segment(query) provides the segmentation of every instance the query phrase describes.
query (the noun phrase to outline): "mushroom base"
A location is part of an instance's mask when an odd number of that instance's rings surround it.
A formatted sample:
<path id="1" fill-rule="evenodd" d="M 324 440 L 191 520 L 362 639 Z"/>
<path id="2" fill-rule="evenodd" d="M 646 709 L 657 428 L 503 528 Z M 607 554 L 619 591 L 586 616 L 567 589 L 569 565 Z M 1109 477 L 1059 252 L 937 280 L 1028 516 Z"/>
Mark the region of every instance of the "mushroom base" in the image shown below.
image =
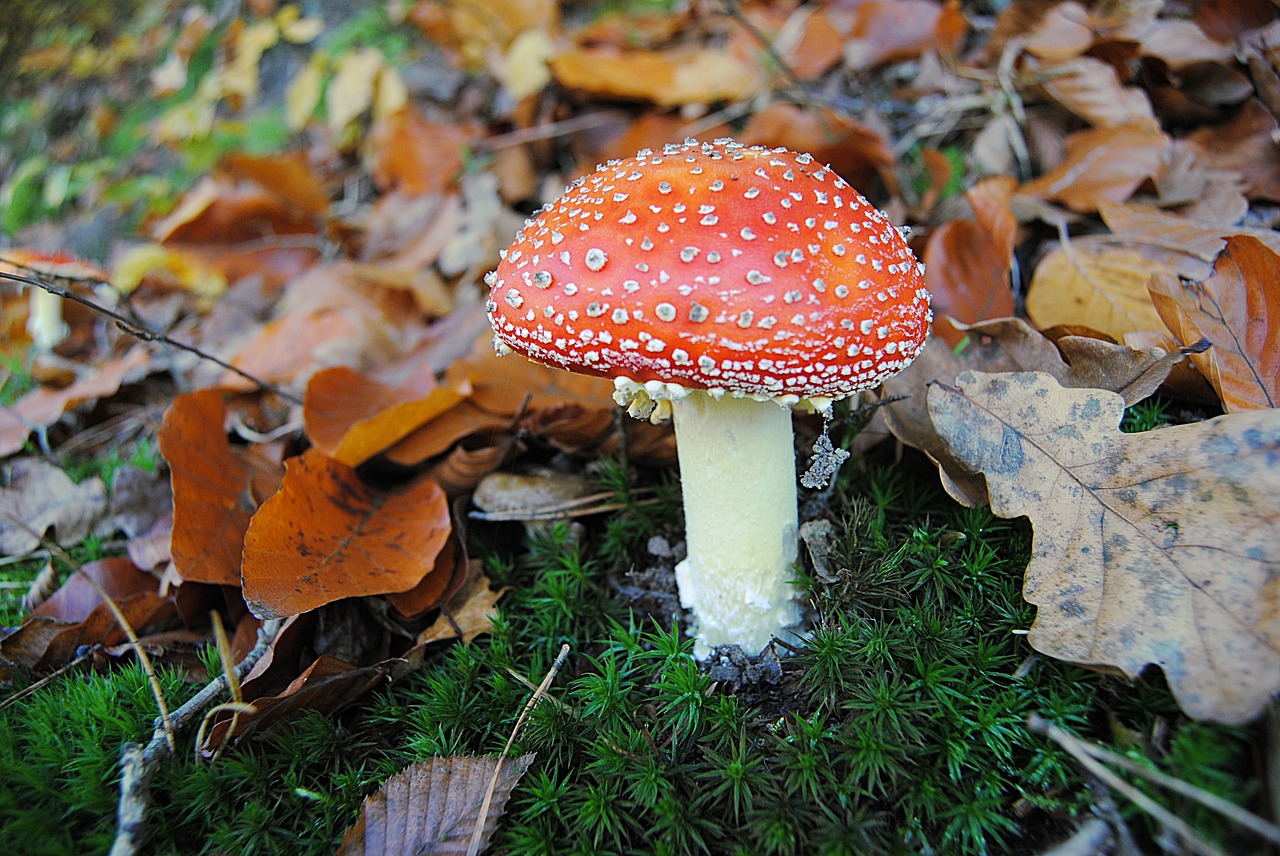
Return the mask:
<path id="1" fill-rule="evenodd" d="M 702 658 L 718 645 L 737 644 L 753 655 L 800 620 L 792 581 L 798 552 L 798 521 L 795 458 L 790 409 L 775 402 L 725 396 L 718 401 L 699 389 L 671 402 L 676 432 L 686 526 L 687 558 L 675 568 L 681 603 L 696 616 L 696 656 Z"/>

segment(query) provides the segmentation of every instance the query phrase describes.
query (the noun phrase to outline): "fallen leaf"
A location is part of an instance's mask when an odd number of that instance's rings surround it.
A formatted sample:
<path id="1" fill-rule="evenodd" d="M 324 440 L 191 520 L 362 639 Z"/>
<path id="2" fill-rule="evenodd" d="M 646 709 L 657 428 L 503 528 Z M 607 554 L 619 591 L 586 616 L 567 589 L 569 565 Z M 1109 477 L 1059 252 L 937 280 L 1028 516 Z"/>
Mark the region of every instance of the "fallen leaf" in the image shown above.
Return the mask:
<path id="1" fill-rule="evenodd" d="M 129 464 L 117 470 L 112 479 L 107 521 L 113 531 L 119 531 L 131 539 L 153 528 L 160 519 L 169 514 L 172 507 L 172 493 L 168 469 L 162 466 L 151 472 Z"/>
<path id="2" fill-rule="evenodd" d="M 420 618 L 428 611 L 439 608 L 465 584 L 469 570 L 469 561 L 456 520 L 448 539 L 436 557 L 432 568 L 418 585 L 408 591 L 389 593 L 385 596 L 398 615 L 407 620 Z"/>
<path id="3" fill-rule="evenodd" d="M 783 146 L 794 151 L 807 152 L 820 162 L 828 165 L 855 187 L 866 187 L 876 178 L 892 168 L 895 160 L 890 144 L 874 129 L 830 109 L 812 107 L 807 108 L 775 100 L 753 116 L 737 138 L 746 145 Z"/>
<path id="4" fill-rule="evenodd" d="M 19 556 L 37 549 L 41 543 L 40 538 L 50 531 L 53 542 L 69 545 L 77 543 L 91 533 L 106 511 L 107 497 L 105 486 L 96 476 L 76 485 L 59 467 L 39 459 L 24 458 L 11 462 L 5 474 L 5 487 L 0 490 L 0 555 Z"/>
<path id="5" fill-rule="evenodd" d="M 480 561 L 472 560 L 470 573 L 462 588 L 449 600 L 444 613 L 430 626 L 418 636 L 416 641 L 419 646 L 438 641 L 459 639 L 468 644 L 481 634 L 489 632 L 498 613 L 495 607 L 497 602 L 508 589 L 504 587 L 496 590 L 491 589 L 491 581 L 483 574 Z"/>
<path id="6" fill-rule="evenodd" d="M 413 588 L 429 573 L 452 528 L 444 492 L 430 479 L 420 478 L 401 487 L 384 490 L 374 488 L 359 480 L 354 470 L 311 450 L 289 461 L 280 491 L 265 502 L 254 516 L 246 533 L 242 569 L 245 598 L 254 614 L 262 618 L 279 618 L 305 612 L 339 599 L 402 591 Z"/>
<path id="7" fill-rule="evenodd" d="M 1280 122 L 1259 100 L 1251 99 L 1244 104 L 1234 118 L 1224 124 L 1198 128 L 1187 135 L 1187 142 L 1197 150 L 1206 163 L 1216 168 L 1239 171 L 1245 182 L 1249 198 L 1280 202 Z"/>
<path id="8" fill-rule="evenodd" d="M 1145 286 L 1152 275 L 1165 269 L 1131 249 L 1113 246 L 1104 239 L 1081 238 L 1054 249 L 1040 261 L 1033 274 L 1026 301 L 1027 314 L 1038 328 L 1045 329 L 1060 325 L 1084 325 L 1105 334 L 1116 341 L 1122 340 L 1125 334 L 1136 330 L 1161 329 L 1163 325 Z"/>
<path id="9" fill-rule="evenodd" d="M 1228 239 L 1225 251 L 1217 259 L 1212 276 L 1201 283 L 1183 283 L 1168 274 L 1155 274 L 1148 287 L 1158 312 L 1175 336 L 1195 338 L 1206 337 L 1214 344 L 1210 351 L 1192 356 L 1192 361 L 1213 386 L 1227 412 L 1280 406 L 1280 255 L 1251 236 L 1238 236 Z"/>
<path id="10" fill-rule="evenodd" d="M 246 698 L 256 709 L 251 713 L 241 713 L 235 719 L 235 732 L 231 733 L 232 716 L 224 712 L 216 716 L 200 749 L 202 757 L 211 757 L 218 748 L 229 741 L 238 743 L 250 736 L 305 711 L 315 711 L 325 716 L 338 712 L 359 700 L 376 687 L 385 684 L 392 670 L 391 662 L 358 668 L 335 658 L 323 656 L 316 659 L 281 691 L 272 695 L 252 695 L 247 680 L 242 687 Z"/>
<path id="11" fill-rule="evenodd" d="M 228 283 L 225 275 L 192 253 L 180 248 L 167 247 L 158 243 L 145 243 L 130 248 L 121 257 L 114 268 L 110 280 L 112 287 L 122 294 L 131 294 L 146 280 L 159 281 L 166 286 L 188 291 L 209 302 L 219 297 L 226 291 Z"/>
<path id="12" fill-rule="evenodd" d="M 1227 237 L 1234 235 L 1250 235 L 1280 253 L 1280 231 L 1191 219 L 1163 211 L 1154 206 L 1138 203 L 1103 203 L 1098 210 L 1115 236 L 1150 258 L 1186 279 L 1203 280 L 1211 274 L 1213 262 L 1225 246 Z"/>
<path id="13" fill-rule="evenodd" d="M 992 39 L 992 48 L 1003 49 L 1004 44 L 1015 35 L 1023 41 L 1027 52 L 1042 59 L 1055 60 L 1067 60 L 1080 56 L 1092 46 L 1096 38 L 1094 21 L 1087 8 L 1074 0 L 1054 4 L 1012 4 L 1004 9 L 997 22 L 997 27 Z M 1040 11 L 1038 19 L 1030 19 Z"/>
<path id="14" fill-rule="evenodd" d="M 969 27 L 958 2 L 937 3 L 932 0 L 871 0 L 857 5 L 852 28 L 844 48 L 845 64 L 853 70 L 866 70 L 887 62 L 915 59 L 925 52 L 935 50 L 945 54 L 955 54 Z"/>
<path id="15" fill-rule="evenodd" d="M 1123 86 L 1113 66 L 1107 62 L 1088 56 L 1078 56 L 1066 62 L 1046 65 L 1041 70 L 1047 77 L 1042 86 L 1046 94 L 1071 112 L 1096 128 L 1107 128 L 1128 125 L 1155 133 L 1159 133 L 1159 125 L 1149 99 L 1144 91 L 1136 87 Z"/>
<path id="16" fill-rule="evenodd" d="M 370 157 L 370 170 L 375 183 L 384 190 L 397 190 L 407 195 L 420 195 L 442 190 L 452 185 L 464 168 L 464 152 L 475 136 L 475 130 L 466 123 L 431 121 L 410 105 L 405 108 L 375 120 L 369 134 L 366 147 Z"/>
<path id="17" fill-rule="evenodd" d="M 1117 430 L 1125 408 L 1121 397 L 1101 390 L 1065 390 L 1044 373 L 989 374 L 966 372 L 956 379 L 956 389 L 937 384 L 928 391 L 929 414 L 951 452 L 970 471 L 985 476 L 993 512 L 1002 517 L 1030 516 L 1035 533 L 1023 596 L 1039 608 L 1028 641 L 1042 653 L 1073 662 L 1117 667 L 1134 679 L 1148 663 L 1160 666 L 1180 707 L 1191 717 L 1239 724 L 1261 713 L 1280 686 L 1280 505 L 1280 410 L 1254 411 L 1133 435 Z"/>
<path id="18" fill-rule="evenodd" d="M 210 389 L 179 395 L 170 406 L 158 434 L 159 451 L 169 465 L 172 483 L 174 524 L 170 549 L 177 571 L 185 581 L 239 586 L 244 537 L 255 507 L 249 489 L 252 467 L 247 458 L 232 451 L 225 432 L 227 412 L 222 391 Z"/>
<path id="19" fill-rule="evenodd" d="M 1160 131 L 1139 125 L 1128 124 L 1109 128 L 1098 128 L 1077 132 L 1067 138 L 1065 159 L 1050 171 L 1022 186 L 1019 192 L 1049 201 L 1057 201 L 1078 212 L 1094 212 L 1102 202 L 1124 202 L 1141 184 L 1159 174 L 1171 142 L 1169 137 Z"/>
<path id="20" fill-rule="evenodd" d="M 437 757 L 411 765 L 383 783 L 378 791 L 363 801 L 358 821 L 343 837 L 337 856 L 425 856 L 466 853 L 477 824 L 484 823 L 477 852 L 484 852 L 513 789 L 534 759 L 533 753 L 516 758 L 498 758 L 474 756 Z M 483 820 L 480 813 L 492 784 L 493 790 Z"/>
<path id="21" fill-rule="evenodd" d="M 1064 336 L 1055 343 L 1020 318 L 1006 318 L 959 326 L 968 344 L 959 353 L 945 346 L 945 342 L 932 340 L 913 364 L 881 386 L 884 397 L 903 399 L 890 402 L 876 412 L 883 414 L 887 427 L 899 441 L 925 452 L 938 466 L 943 486 L 954 499 L 971 508 L 986 501 L 986 492 L 981 477 L 967 473 L 952 456 L 934 427 L 927 409 L 926 391 L 933 382 L 951 385 L 962 371 L 1004 372 L 1035 371 L 1051 374 L 1062 386 L 1105 389 L 1121 394 L 1127 407 L 1150 396 L 1191 351 L 1187 349 L 1136 348 L 1077 336 Z"/>
<path id="22" fill-rule="evenodd" d="M 373 104 L 376 79 L 385 62 L 382 53 L 374 47 L 364 47 L 347 51 L 337 60 L 334 74 L 328 85 L 326 96 L 327 120 L 330 131 L 335 135 L 340 135 L 346 126 Z"/>
<path id="23" fill-rule="evenodd" d="M 6 456 L 22 449 L 31 430 L 52 426 L 67 410 L 84 403 L 112 396 L 126 383 L 135 381 L 147 373 L 151 364 L 150 355 L 144 346 L 136 345 L 121 357 L 108 360 L 84 377 L 61 389 L 39 388 L 28 393 L 4 411 L 4 417 L 0 419 L 0 457 Z"/>
<path id="24" fill-rule="evenodd" d="M 317 174 L 317 170 L 309 161 L 305 152 L 295 151 L 269 156 L 256 156 L 236 151 L 225 156 L 219 164 L 219 170 L 227 172 L 239 179 L 250 182 L 274 194 L 300 212 L 313 217 L 320 217 L 329 209 L 329 196 Z"/>
<path id="25" fill-rule="evenodd" d="M 645 100 L 667 107 L 739 100 L 752 94 L 759 86 L 760 76 L 756 68 L 742 61 L 728 50 L 716 48 L 682 48 L 660 51 L 634 50 L 620 51 L 609 48 L 574 47 L 561 52 L 549 61 L 553 75 L 562 86 L 603 97 Z"/>
<path id="26" fill-rule="evenodd" d="M 944 319 L 953 318 L 967 323 L 1013 315 L 1013 290 L 1010 278 L 1018 224 L 1010 210 L 1011 193 L 1017 181 L 1008 177 L 996 177 L 979 182 L 965 194 L 975 215 L 975 220 L 950 220 L 931 233 L 923 254 L 926 283 L 932 295 L 932 305 L 937 322 L 934 332 L 953 344 L 962 336 Z"/>
<path id="27" fill-rule="evenodd" d="M 337 453 L 345 438 L 354 430 L 368 432 L 371 428 L 370 422 L 389 409 L 427 398 L 436 386 L 434 378 L 428 373 L 411 375 L 397 385 L 384 383 L 371 376 L 343 366 L 337 366 L 319 371 L 310 378 L 307 387 L 303 412 L 305 431 L 315 447 L 325 454 L 351 466 L 356 466 L 401 438 L 413 428 L 401 431 L 399 424 L 386 426 L 392 432 L 389 441 L 376 440 L 359 445 L 377 447 L 368 455 L 363 457 Z"/>

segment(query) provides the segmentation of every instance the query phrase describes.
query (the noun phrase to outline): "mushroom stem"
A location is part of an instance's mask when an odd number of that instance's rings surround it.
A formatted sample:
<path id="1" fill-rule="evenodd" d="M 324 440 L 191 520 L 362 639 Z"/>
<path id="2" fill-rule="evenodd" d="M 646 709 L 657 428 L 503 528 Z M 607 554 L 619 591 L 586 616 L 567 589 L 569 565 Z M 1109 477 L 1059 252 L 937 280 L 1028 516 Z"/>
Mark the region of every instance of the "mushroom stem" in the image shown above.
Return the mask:
<path id="1" fill-rule="evenodd" d="M 686 524 L 687 558 L 675 568 L 681 603 L 692 610 L 697 620 L 695 654 L 701 659 L 713 646 L 736 643 L 753 655 L 800 619 L 791 582 L 797 554 L 798 512 L 791 410 L 771 400 L 759 401 L 726 395 L 717 400 L 699 389 L 672 401 Z"/>
<path id="2" fill-rule="evenodd" d="M 62 318 L 62 298 L 36 286 L 30 286 L 30 296 L 27 329 L 37 350 L 41 352 L 49 352 L 65 338 L 67 330 Z"/>

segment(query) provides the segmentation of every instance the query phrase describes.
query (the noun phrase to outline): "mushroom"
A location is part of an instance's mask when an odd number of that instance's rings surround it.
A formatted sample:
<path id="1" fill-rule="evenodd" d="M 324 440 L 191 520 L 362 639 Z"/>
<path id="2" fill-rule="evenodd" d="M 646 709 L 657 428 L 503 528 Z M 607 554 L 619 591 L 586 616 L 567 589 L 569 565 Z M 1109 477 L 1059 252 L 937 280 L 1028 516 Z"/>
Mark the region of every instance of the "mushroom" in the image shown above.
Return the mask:
<path id="1" fill-rule="evenodd" d="M 600 166 L 529 220 L 486 281 L 491 290 L 487 307 L 500 353 L 513 350 L 543 364 L 614 379 L 616 400 L 635 417 L 674 418 L 685 515 L 687 556 L 676 568 L 680 600 L 695 615 L 698 657 L 716 646 L 736 643 L 753 654 L 800 621 L 792 580 L 798 552 L 796 471 L 791 409 L 798 405 L 829 413 L 831 402 L 872 386 L 906 367 L 922 349 L 931 315 L 921 266 L 891 222 L 829 168 L 785 148 L 749 147 L 726 138 L 705 144 L 692 139 Z"/>

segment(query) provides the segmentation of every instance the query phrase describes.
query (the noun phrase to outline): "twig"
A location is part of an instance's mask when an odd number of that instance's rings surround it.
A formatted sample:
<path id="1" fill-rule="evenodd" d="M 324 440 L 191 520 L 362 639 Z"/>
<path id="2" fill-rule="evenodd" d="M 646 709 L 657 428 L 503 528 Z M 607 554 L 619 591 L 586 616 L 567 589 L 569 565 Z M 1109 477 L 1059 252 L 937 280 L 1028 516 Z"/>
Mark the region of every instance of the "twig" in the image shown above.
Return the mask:
<path id="1" fill-rule="evenodd" d="M 271 392 L 293 404 L 303 405 L 302 399 L 272 383 L 261 379 L 226 361 L 195 346 L 181 342 L 72 291 L 48 281 L 0 271 L 0 278 L 43 289 L 49 293 L 84 305 L 92 311 L 111 319 L 124 333 L 142 341 L 157 342 L 186 351 L 197 357 L 211 362 L 242 377 L 262 390 Z"/>
<path id="2" fill-rule="evenodd" d="M 1104 757 L 1111 762 L 1119 763 L 1117 756 L 1089 744 L 1034 713 L 1027 720 L 1028 729 L 1045 734 L 1070 754 L 1096 778 L 1128 799 L 1179 837 L 1193 852 L 1208 856 L 1226 856 L 1220 850 L 1202 838 L 1184 821 L 1127 782 L 1100 763 L 1097 757 Z M 1143 775 L 1147 775 L 1152 771 L 1144 770 Z M 1215 808 L 1206 802 L 1207 807 Z"/>
<path id="3" fill-rule="evenodd" d="M 567 643 L 562 645 L 559 653 L 541 683 L 527 702 L 514 726 L 502 753 L 497 758 L 489 788 L 480 809 L 475 827 L 468 847 L 467 856 L 478 856 L 486 820 L 503 763 L 530 712 L 537 704 L 550 685 L 569 654 L 570 647 Z"/>
<path id="4" fill-rule="evenodd" d="M 174 752 L 158 722 L 150 741 L 145 747 L 137 743 L 126 744 L 122 751 L 120 797 L 117 813 L 117 834 L 109 856 L 134 856 L 146 838 L 146 815 L 150 802 L 149 783 L 156 770 Z M 181 729 L 202 715 L 202 709 L 227 688 L 227 677 L 225 673 L 213 679 L 187 702 L 173 712 L 170 722 L 175 729 Z M 269 649 L 279 631 L 281 620 L 269 620 L 260 628 L 255 646 L 233 670 L 236 678 L 243 678 Z"/>

